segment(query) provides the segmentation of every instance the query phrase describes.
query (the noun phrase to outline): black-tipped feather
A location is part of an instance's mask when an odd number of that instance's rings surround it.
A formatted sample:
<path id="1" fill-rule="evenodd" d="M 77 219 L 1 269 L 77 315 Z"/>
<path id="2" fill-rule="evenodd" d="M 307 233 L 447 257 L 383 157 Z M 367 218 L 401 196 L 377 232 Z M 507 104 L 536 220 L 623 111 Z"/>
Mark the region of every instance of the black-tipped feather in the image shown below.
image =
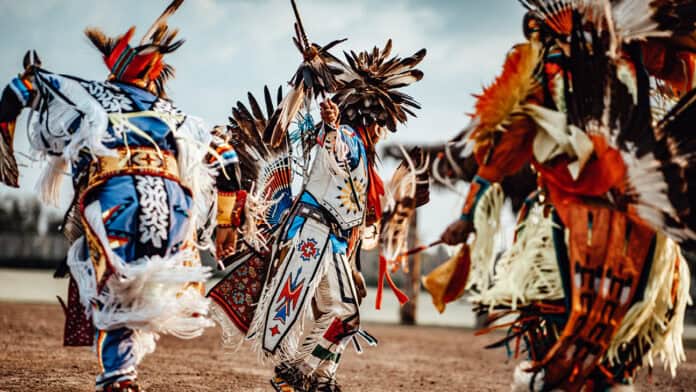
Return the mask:
<path id="1" fill-rule="evenodd" d="M 423 79 L 423 74 L 420 70 L 412 69 L 421 62 L 426 54 L 426 50 L 422 49 L 412 56 L 403 59 L 397 56 L 389 59 L 392 49 L 392 41 L 388 40 L 385 46 L 382 50 L 376 47 L 371 51 L 343 53 L 347 62 L 347 66 L 340 78 L 340 84 L 333 100 L 339 107 L 343 116 L 343 121 L 356 128 L 365 128 L 375 123 L 395 133 L 398 123 L 405 123 L 409 116 L 415 116 L 413 111 L 405 108 L 406 106 L 418 109 L 420 107 L 414 98 L 397 90 Z"/>
<path id="2" fill-rule="evenodd" d="M 272 119 L 276 116 L 279 110 L 273 103 L 269 88 L 264 86 L 264 99 L 266 106 L 266 116 L 262 111 L 256 98 L 249 92 L 247 96 L 251 110 L 242 102 L 237 102 L 236 106 L 232 108 L 232 115 L 229 119 L 226 138 L 235 149 L 239 157 L 242 176 L 242 187 L 248 191 L 258 182 L 260 173 L 267 164 L 280 157 L 289 155 L 285 142 L 275 149 L 263 141 L 263 134 L 273 127 Z M 282 87 L 278 87 L 278 95 L 282 98 Z M 279 99 L 276 104 L 281 104 Z"/>
<path id="3" fill-rule="evenodd" d="M 692 236 L 683 241 L 683 245 L 690 250 L 696 249 L 696 189 L 696 133 L 693 126 L 696 122 L 696 89 L 685 95 L 665 117 L 660 121 L 655 130 L 656 144 L 654 151 L 655 158 L 661 162 L 661 170 L 668 185 L 668 196 L 677 216 L 667 216 L 666 224 L 682 232 L 691 231 Z"/>

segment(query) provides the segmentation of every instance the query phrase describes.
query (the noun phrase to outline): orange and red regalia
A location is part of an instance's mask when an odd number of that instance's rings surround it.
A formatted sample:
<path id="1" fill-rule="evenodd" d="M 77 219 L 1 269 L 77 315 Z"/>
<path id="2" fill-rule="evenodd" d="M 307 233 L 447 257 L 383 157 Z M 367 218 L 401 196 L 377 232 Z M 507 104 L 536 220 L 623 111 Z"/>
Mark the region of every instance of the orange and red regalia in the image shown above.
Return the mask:
<path id="1" fill-rule="evenodd" d="M 515 370 L 514 390 L 602 390 L 634 382 L 638 369 L 659 355 L 672 372 L 684 358 L 680 335 L 688 296 L 689 270 L 680 252 L 680 246 L 694 246 L 694 218 L 688 195 L 693 195 L 694 168 L 688 157 L 696 146 L 683 125 L 694 116 L 693 92 L 696 56 L 690 48 L 675 44 L 676 40 L 646 38 L 637 42 L 619 12 L 566 2 L 529 1 L 525 27 L 528 42 L 515 46 L 509 53 L 500 76 L 478 97 L 471 126 L 448 147 L 464 156 L 473 153 L 479 165 L 459 220 L 471 223 L 476 235 L 471 247 L 471 266 L 466 283 L 445 279 L 465 257 L 456 257 L 424 279 L 439 308 L 455 298 L 444 293 L 454 287 L 474 289 L 473 298 L 481 309 L 491 311 L 491 328 L 496 328 L 495 319 L 514 310 L 519 314 L 502 343 L 515 355 L 525 348 L 529 358 Z M 538 187 L 521 212 L 514 245 L 496 262 L 491 250 L 490 226 L 500 218 L 495 216 L 502 197 L 498 183 L 530 164 L 537 174 Z M 612 24 L 616 31 L 600 28 Z M 672 102 L 659 108 L 658 102 Z M 469 246 L 461 251 L 468 256 Z"/>

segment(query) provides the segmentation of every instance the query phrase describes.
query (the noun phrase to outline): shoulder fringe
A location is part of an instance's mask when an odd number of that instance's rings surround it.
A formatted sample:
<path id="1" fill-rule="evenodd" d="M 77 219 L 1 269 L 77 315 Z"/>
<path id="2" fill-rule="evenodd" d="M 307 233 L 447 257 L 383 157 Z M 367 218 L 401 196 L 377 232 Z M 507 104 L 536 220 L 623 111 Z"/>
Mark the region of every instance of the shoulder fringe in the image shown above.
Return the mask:
<path id="1" fill-rule="evenodd" d="M 472 297 L 471 301 L 487 306 L 492 309 L 498 306 L 505 306 L 515 310 L 519 306 L 523 306 L 535 301 L 555 300 L 562 299 L 564 295 L 553 239 L 553 232 L 554 224 L 551 215 L 544 217 L 543 206 L 537 205 L 531 210 L 529 215 L 524 221 L 520 222 L 516 230 L 518 236 L 511 248 L 506 251 L 495 267 L 495 274 L 491 287 Z"/>
<path id="2" fill-rule="evenodd" d="M 65 106 L 61 109 L 66 111 L 72 109 L 77 110 L 83 114 L 82 124 L 77 131 L 70 135 L 70 142 L 64 146 L 61 157 L 49 157 L 49 164 L 42 173 L 37 190 L 42 201 L 50 205 L 57 206 L 60 198 L 60 188 L 64 174 L 68 167 L 69 162 L 77 159 L 82 150 L 86 149 L 94 156 L 115 156 L 116 152 L 102 144 L 108 137 L 109 118 L 103 107 L 75 80 L 53 75 L 54 78 L 60 78 L 62 96 L 54 95 L 55 99 L 61 99 Z M 44 155 L 48 152 L 43 150 L 39 141 L 41 137 L 40 131 L 43 126 L 37 118 L 33 118 L 32 131 L 30 135 L 30 143 L 33 149 Z M 37 84 L 51 83 L 43 73 L 38 73 L 37 78 Z M 60 116 L 62 113 L 54 113 L 54 116 Z"/>
<path id="3" fill-rule="evenodd" d="M 655 357 L 663 362 L 665 369 L 670 371 L 674 378 L 677 366 L 686 360 L 682 339 L 686 306 L 692 304 L 689 296 L 690 282 L 690 275 L 688 266 L 680 251 L 679 246 L 673 241 L 658 233 L 654 258 L 643 300 L 633 305 L 623 319 L 607 353 L 607 359 L 613 364 L 621 361 L 618 353 L 624 345 L 638 338 L 639 344 L 649 345 L 650 349 L 643 358 L 643 364 L 653 366 Z M 676 295 L 675 300 L 671 299 L 674 292 Z"/>
<path id="4" fill-rule="evenodd" d="M 474 287 L 480 292 L 486 290 L 490 286 L 494 272 L 493 268 L 495 264 L 495 243 L 500 226 L 500 221 L 501 211 L 504 200 L 504 195 L 501 186 L 496 183 L 491 186 L 481 197 L 476 206 L 476 210 L 474 214 L 474 222 L 476 233 L 475 239 L 471 246 L 471 269 L 466 288 L 468 290 Z"/>
<path id="5" fill-rule="evenodd" d="M 191 116 L 187 116 L 183 123 L 178 129 L 170 125 L 171 130 L 175 133 L 178 152 L 178 161 L 181 183 L 192 191 L 193 203 L 191 220 L 196 228 L 202 230 L 196 246 L 203 250 L 209 250 L 214 252 L 215 248 L 212 242 L 213 232 L 216 226 L 216 214 L 217 210 L 215 184 L 215 179 L 218 169 L 214 165 L 205 164 L 212 136 L 207 126 L 201 119 Z"/>

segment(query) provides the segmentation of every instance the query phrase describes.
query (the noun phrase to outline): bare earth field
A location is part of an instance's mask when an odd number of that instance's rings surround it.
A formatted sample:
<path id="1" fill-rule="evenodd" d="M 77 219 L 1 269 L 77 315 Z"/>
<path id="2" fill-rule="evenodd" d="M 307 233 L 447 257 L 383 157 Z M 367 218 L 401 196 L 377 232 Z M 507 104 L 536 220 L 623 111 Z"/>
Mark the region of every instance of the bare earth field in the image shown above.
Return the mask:
<path id="1" fill-rule="evenodd" d="M 496 338 L 492 336 L 475 338 L 471 331 L 462 329 L 368 325 L 367 329 L 381 341 L 377 348 L 365 347 L 365 354 L 358 356 L 349 348 L 338 376 L 346 391 L 508 391 L 513 364 L 507 361 L 503 352 L 498 350 L 486 350 L 482 347 Z M 93 377 L 96 371 L 96 360 L 89 348 L 64 348 L 61 344 L 63 316 L 59 306 L 0 303 L 0 391 L 93 391 Z M 271 391 L 268 381 L 271 371 L 270 365 L 258 365 L 253 354 L 243 347 L 236 352 L 226 352 L 221 348 L 219 329 L 212 329 L 201 338 L 189 342 L 163 337 L 156 353 L 146 358 L 141 367 L 140 377 L 147 391 Z M 646 373 L 641 375 L 639 391 L 696 391 L 696 361 L 681 366 L 677 379 L 672 379 L 660 369 L 655 370 L 652 383 L 648 383 Z M 690 359 L 696 359 L 696 349 L 688 352 Z"/>

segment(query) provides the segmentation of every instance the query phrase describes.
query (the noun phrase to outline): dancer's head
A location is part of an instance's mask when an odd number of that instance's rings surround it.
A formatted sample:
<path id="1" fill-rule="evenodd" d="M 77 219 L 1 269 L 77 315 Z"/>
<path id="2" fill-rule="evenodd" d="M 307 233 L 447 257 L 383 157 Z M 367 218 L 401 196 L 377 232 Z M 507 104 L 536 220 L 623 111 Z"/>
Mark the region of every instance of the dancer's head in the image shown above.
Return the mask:
<path id="1" fill-rule="evenodd" d="M 165 95 L 164 87 L 167 80 L 174 76 L 174 68 L 164 62 L 164 56 L 176 50 L 183 44 L 184 40 L 176 40 L 178 29 L 170 30 L 166 20 L 182 5 L 183 0 L 174 0 L 154 23 L 142 38 L 137 46 L 131 46 L 130 42 L 135 32 L 135 27 L 131 27 L 126 33 L 117 37 L 107 37 L 99 28 L 89 28 L 84 32 L 97 49 L 102 53 L 104 61 L 110 72 L 109 80 L 124 82 L 149 90 L 157 95 Z"/>

